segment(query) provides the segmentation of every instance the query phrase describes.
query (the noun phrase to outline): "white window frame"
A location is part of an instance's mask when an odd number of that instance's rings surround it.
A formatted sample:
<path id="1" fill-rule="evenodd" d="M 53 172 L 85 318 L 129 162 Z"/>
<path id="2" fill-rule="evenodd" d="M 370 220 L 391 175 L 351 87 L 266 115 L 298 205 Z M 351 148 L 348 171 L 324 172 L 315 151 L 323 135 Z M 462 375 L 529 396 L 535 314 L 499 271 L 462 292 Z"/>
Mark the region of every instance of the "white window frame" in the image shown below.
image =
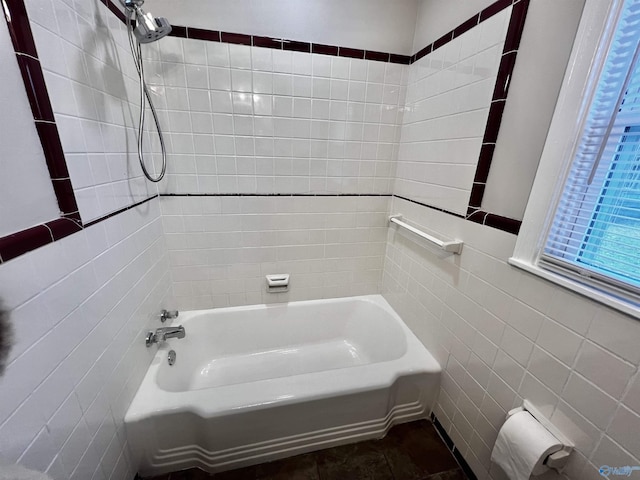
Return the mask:
<path id="1" fill-rule="evenodd" d="M 632 303 L 589 285 L 538 267 L 538 258 L 544 246 L 555 211 L 573 160 L 575 149 L 580 140 L 582 130 L 607 54 L 624 1 L 620 0 L 586 0 L 582 16 L 553 117 L 538 168 L 513 255 L 509 260 L 510 264 L 632 316 L 640 319 L 640 308 Z"/>

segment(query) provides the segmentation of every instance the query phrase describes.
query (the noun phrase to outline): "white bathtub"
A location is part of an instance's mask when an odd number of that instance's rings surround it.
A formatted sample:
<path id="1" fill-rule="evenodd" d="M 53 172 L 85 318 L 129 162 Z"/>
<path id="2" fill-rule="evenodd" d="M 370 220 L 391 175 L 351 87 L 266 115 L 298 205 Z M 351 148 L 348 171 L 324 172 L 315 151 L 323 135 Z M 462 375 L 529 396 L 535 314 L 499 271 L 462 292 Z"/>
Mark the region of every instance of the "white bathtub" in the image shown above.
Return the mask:
<path id="1" fill-rule="evenodd" d="M 382 437 L 393 424 L 426 417 L 432 408 L 439 385 L 441 367 L 380 295 L 300 302 L 270 306 L 256 306 L 184 312 L 173 323 L 185 326 L 185 339 L 171 339 L 160 347 L 125 417 L 130 446 L 141 475 L 145 476 L 198 467 L 213 473 L 346 443 Z M 167 355 L 172 348 L 177 354 L 176 364 L 168 366 Z"/>

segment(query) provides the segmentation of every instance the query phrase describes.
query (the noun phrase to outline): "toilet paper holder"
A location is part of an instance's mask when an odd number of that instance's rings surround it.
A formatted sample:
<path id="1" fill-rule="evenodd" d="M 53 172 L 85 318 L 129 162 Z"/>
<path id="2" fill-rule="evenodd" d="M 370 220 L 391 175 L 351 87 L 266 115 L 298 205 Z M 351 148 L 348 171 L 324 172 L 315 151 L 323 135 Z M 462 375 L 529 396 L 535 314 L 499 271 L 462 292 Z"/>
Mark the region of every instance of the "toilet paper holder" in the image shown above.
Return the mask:
<path id="1" fill-rule="evenodd" d="M 574 443 L 570 440 L 538 410 L 527 400 L 524 399 L 523 406 L 510 410 L 507 414 L 507 418 L 519 412 L 524 411 L 528 412 L 559 441 L 562 445 L 561 449 L 548 455 L 544 462 L 547 467 L 559 470 L 565 466 L 571 453 L 575 447 Z"/>

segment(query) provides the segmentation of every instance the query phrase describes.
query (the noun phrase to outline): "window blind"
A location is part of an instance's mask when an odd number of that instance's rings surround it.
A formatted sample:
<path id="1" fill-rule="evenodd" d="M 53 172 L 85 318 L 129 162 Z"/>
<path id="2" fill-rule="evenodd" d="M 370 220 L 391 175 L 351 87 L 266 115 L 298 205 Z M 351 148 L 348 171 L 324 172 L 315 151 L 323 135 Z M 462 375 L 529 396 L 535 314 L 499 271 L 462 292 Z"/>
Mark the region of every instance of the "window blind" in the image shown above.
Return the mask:
<path id="1" fill-rule="evenodd" d="M 571 168 L 556 210 L 549 233 L 538 263 L 542 267 L 595 285 L 616 294 L 638 301 L 640 292 L 640 65 L 638 61 L 640 37 L 640 0 L 627 0 L 624 5 L 587 114 Z"/>

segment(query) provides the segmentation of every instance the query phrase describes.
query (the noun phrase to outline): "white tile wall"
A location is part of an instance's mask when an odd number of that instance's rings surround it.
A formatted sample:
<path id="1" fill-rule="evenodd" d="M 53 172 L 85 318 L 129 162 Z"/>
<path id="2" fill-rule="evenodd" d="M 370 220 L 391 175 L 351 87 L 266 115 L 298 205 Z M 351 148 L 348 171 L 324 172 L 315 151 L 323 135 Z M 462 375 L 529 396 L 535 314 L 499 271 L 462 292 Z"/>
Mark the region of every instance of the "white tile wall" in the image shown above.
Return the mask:
<path id="1" fill-rule="evenodd" d="M 490 463 L 490 453 L 498 431 L 509 409 L 520 405 L 525 398 L 531 401 L 574 441 L 577 447 L 565 472 L 566 477 L 575 480 L 598 478 L 597 469 L 600 465 L 639 465 L 640 455 L 636 424 L 640 426 L 640 392 L 638 342 L 640 323 L 583 297 L 574 295 L 508 265 L 506 261 L 513 251 L 514 236 L 394 198 L 390 209 L 444 237 L 464 239 L 462 256 L 442 257 L 410 238 L 390 231 L 383 274 L 383 294 L 444 367 L 442 388 L 435 412 L 478 477 L 498 480 L 503 478 Z"/>
<path id="2" fill-rule="evenodd" d="M 489 454 L 506 411 L 527 397 L 575 441 L 578 449 L 565 473 L 571 479 L 599 478 L 594 469 L 601 464 L 632 465 L 640 463 L 635 425 L 640 423 L 639 323 L 507 266 L 515 238 L 510 235 L 390 197 L 256 197 L 163 197 L 0 266 L 0 295 L 8 301 L 16 327 L 16 344 L 0 392 L 0 451 L 5 458 L 48 472 L 57 479 L 131 478 L 135 467 L 128 458 L 122 418 L 151 357 L 140 344 L 143 332 L 170 290 L 177 300 L 166 307 L 204 308 L 382 292 L 445 368 L 436 414 L 480 479 L 502 477 L 490 467 Z M 154 92 L 170 151 L 168 178 L 160 188 L 172 193 L 395 193 L 460 213 L 465 211 L 509 11 L 505 11 L 410 67 L 233 45 L 168 38 L 145 49 L 148 81 Z M 79 204 L 85 222 L 155 192 L 142 180 L 135 153 L 136 83 L 123 25 L 98 3 L 56 0 L 28 0 L 28 6 Z M 463 238 L 465 245 L 462 256 L 442 257 L 398 233 L 388 231 L 386 218 L 392 210 L 444 236 Z M 292 273 L 290 293 L 273 295 L 264 293 L 264 274 Z"/>
<path id="3" fill-rule="evenodd" d="M 379 293 L 386 240 L 389 197 L 263 197 L 163 197 L 161 201 L 164 228 L 169 254 L 175 299 L 180 309 L 195 309 L 371 294 Z M 289 293 L 271 294 L 265 292 L 265 274 L 291 273 Z"/>
<path id="4" fill-rule="evenodd" d="M 148 79 L 158 103 L 170 146 L 170 153 L 167 181 L 161 183 L 161 191 L 175 193 L 391 193 L 405 93 L 407 66 L 387 63 L 177 38 L 167 38 L 146 48 Z"/>
<path id="5" fill-rule="evenodd" d="M 510 7 L 426 56 L 410 66 L 405 110 L 402 126 L 394 193 L 409 198 L 465 216 L 475 172 L 511 10 Z"/>
<path id="6" fill-rule="evenodd" d="M 137 123 L 139 103 L 137 77 L 129 48 L 125 26 L 100 2 L 70 2 L 63 0 L 26 0 L 27 9 L 59 131 L 82 220 L 86 222 L 144 199 L 157 192 L 156 186 L 143 179 L 136 152 L 136 134 L 133 128 Z M 159 151 L 156 139 L 147 134 L 146 151 Z M 153 171 L 151 157 L 148 166 Z"/>
<path id="7" fill-rule="evenodd" d="M 153 201 L 15 259 L 0 266 L 0 296 L 10 310 L 14 333 L 14 342 L 7 369 L 0 382 L 0 456 L 4 462 L 19 462 L 27 467 L 48 472 L 55 480 L 132 479 L 137 467 L 130 462 L 123 420 L 125 412 L 154 353 L 143 345 L 145 329 L 155 324 L 157 312 L 164 306 L 169 307 L 170 280 L 158 200 Z"/>

